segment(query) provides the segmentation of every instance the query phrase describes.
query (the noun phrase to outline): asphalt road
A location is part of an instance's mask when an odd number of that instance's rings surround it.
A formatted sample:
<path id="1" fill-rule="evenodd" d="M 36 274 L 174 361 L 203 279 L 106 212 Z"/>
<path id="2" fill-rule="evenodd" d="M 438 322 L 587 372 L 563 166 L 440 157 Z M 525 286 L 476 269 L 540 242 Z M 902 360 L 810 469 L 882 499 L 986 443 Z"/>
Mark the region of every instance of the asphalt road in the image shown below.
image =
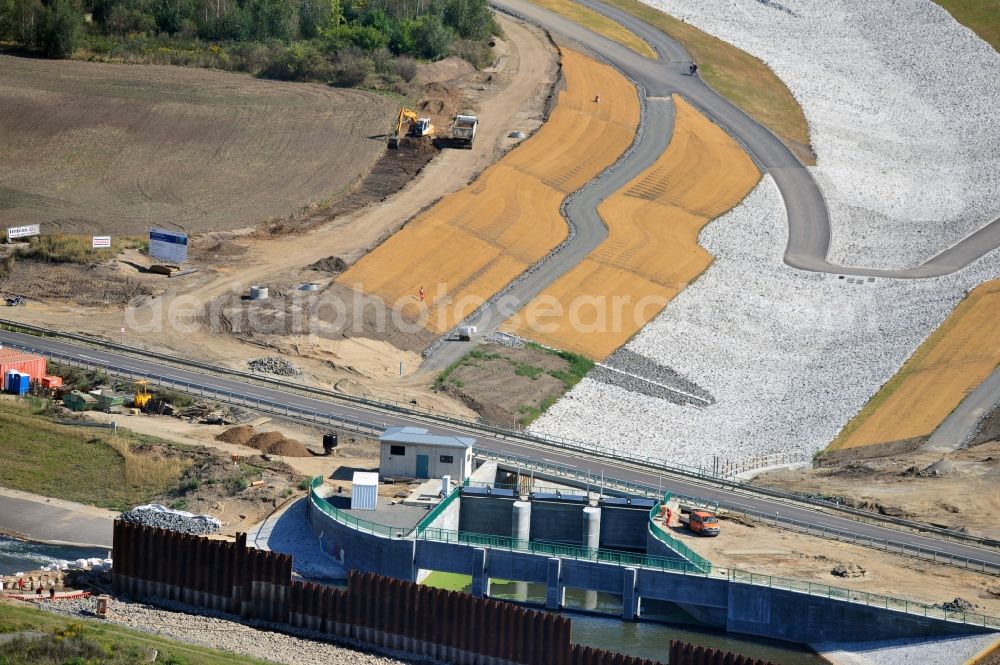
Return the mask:
<path id="1" fill-rule="evenodd" d="M 873 524 L 862 523 L 836 514 L 830 514 L 765 496 L 747 495 L 685 479 L 666 479 L 653 472 L 617 463 L 528 442 L 507 439 L 457 426 L 429 425 L 422 420 L 402 414 L 392 414 L 349 403 L 338 403 L 243 382 L 227 377 L 195 372 L 46 338 L 0 330 L 0 343 L 67 355 L 114 369 L 143 374 L 153 374 L 207 389 L 234 393 L 250 398 L 368 423 L 381 427 L 397 425 L 425 427 L 433 432 L 455 435 L 475 435 L 477 446 L 503 453 L 522 456 L 637 483 L 662 486 L 665 490 L 715 501 L 728 506 L 765 513 L 824 527 L 849 531 L 859 536 L 930 549 L 949 555 L 974 559 L 1000 567 L 1000 550 L 991 550 Z M 0 527 L 3 519 L 0 511 Z"/>
<path id="2" fill-rule="evenodd" d="M 924 449 L 930 451 L 939 451 L 944 453 L 958 449 L 964 442 L 967 435 L 977 427 L 981 418 L 994 409 L 1000 400 L 1000 367 L 997 367 L 974 391 L 970 392 L 937 428 L 925 444 Z"/>
<path id="3" fill-rule="evenodd" d="M 113 519 L 109 514 L 102 516 L 100 511 L 84 506 L 54 499 L 47 500 L 43 497 L 27 498 L 2 494 L 0 498 L 0 529 L 35 541 L 89 547 L 112 547 Z"/>

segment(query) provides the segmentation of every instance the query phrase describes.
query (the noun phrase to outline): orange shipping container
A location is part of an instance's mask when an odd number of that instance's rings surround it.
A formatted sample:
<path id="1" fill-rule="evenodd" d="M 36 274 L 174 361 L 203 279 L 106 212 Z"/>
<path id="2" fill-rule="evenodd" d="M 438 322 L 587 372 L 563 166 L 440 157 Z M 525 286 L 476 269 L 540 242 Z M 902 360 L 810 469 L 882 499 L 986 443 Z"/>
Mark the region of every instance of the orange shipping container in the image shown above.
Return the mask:
<path id="1" fill-rule="evenodd" d="M 41 381 L 46 374 L 46 361 L 43 357 L 26 353 L 13 349 L 0 349 L 0 376 L 6 375 L 6 371 L 13 370 L 29 375 L 32 383 Z"/>
<path id="2" fill-rule="evenodd" d="M 48 388 L 56 388 L 62 386 L 62 378 L 58 376 L 52 375 L 47 375 L 42 378 L 41 382 L 43 387 Z"/>

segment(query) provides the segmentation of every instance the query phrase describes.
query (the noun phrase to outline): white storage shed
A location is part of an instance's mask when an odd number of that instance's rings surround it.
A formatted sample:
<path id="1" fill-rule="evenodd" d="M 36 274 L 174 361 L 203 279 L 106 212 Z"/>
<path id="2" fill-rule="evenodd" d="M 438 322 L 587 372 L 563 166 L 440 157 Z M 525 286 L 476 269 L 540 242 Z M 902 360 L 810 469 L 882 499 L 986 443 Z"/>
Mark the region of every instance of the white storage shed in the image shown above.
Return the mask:
<path id="1" fill-rule="evenodd" d="M 469 477 L 473 470 L 472 447 L 475 442 L 475 438 L 430 434 L 427 429 L 416 427 L 389 427 L 380 438 L 380 474 L 385 477 L 436 478 L 447 475 L 460 482 Z"/>
<path id="2" fill-rule="evenodd" d="M 377 506 L 379 479 L 379 474 L 374 472 L 360 472 L 356 471 L 353 475 L 351 497 L 351 510 L 376 510 Z"/>

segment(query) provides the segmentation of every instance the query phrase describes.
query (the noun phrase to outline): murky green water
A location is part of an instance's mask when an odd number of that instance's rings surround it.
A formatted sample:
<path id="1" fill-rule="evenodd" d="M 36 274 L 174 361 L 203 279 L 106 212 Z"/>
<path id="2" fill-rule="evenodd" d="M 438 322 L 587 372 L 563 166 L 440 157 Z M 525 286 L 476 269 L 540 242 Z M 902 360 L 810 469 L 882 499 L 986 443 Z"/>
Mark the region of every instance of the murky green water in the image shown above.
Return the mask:
<path id="1" fill-rule="evenodd" d="M 672 623 L 626 622 L 619 620 L 622 609 L 621 595 L 600 593 L 567 587 L 565 601 L 572 624 L 572 639 L 575 643 L 593 646 L 630 655 L 667 662 L 670 640 L 677 640 L 760 658 L 781 665 L 820 665 L 827 662 L 812 651 L 794 644 L 771 640 L 760 640 L 697 627 L 692 617 L 673 604 L 646 602 L 642 610 L 644 618 Z M 490 597 L 544 606 L 547 585 L 521 582 L 492 581 Z M 435 572 L 423 583 L 443 588 L 468 591 L 471 584 L 471 577 Z"/>

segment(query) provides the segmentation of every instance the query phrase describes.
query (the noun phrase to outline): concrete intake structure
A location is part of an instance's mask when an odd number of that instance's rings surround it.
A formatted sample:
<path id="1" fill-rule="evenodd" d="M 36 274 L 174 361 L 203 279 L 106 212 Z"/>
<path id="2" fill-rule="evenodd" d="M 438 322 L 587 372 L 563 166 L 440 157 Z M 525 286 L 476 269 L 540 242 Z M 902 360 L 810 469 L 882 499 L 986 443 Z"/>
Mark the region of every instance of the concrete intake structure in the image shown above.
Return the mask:
<path id="1" fill-rule="evenodd" d="M 308 520 L 322 547 L 346 567 L 416 582 L 427 571 L 440 571 L 471 576 L 473 594 L 488 595 L 491 579 L 546 585 L 545 607 L 553 611 L 565 607 L 566 588 L 621 595 L 623 620 L 641 619 L 644 601 L 672 603 L 708 628 L 799 643 L 863 641 L 985 633 L 996 630 L 992 618 L 940 611 L 922 604 L 736 570 L 716 569 L 706 562 L 692 563 L 674 549 L 686 547 L 681 542 L 655 530 L 651 518 L 660 504 L 636 497 L 604 498 L 594 508 L 584 496 L 533 493 L 528 510 L 513 491 L 500 488 L 459 487 L 412 529 L 392 529 L 375 525 L 362 526 L 318 495 L 314 486 L 308 497 Z M 528 529 L 530 539 L 512 538 Z"/>

